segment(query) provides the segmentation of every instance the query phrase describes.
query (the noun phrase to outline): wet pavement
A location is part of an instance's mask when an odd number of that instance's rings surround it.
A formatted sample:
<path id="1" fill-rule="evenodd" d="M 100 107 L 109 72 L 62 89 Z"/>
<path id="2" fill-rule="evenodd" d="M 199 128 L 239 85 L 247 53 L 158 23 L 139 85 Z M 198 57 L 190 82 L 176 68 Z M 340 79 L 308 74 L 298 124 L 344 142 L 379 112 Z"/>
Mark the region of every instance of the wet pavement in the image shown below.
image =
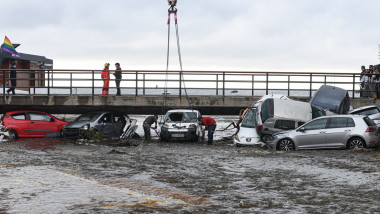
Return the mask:
<path id="1" fill-rule="evenodd" d="M 148 142 L 137 140 L 130 142 L 105 142 L 101 144 L 93 144 L 88 142 L 48 139 L 24 139 L 8 142 L 0 142 L 0 213 L 223 213 L 380 213 L 380 149 L 294 151 L 290 152 L 273 152 L 259 146 L 235 148 L 231 141 L 220 138 L 212 146 L 205 143 L 171 142 L 163 143 L 156 139 Z"/>

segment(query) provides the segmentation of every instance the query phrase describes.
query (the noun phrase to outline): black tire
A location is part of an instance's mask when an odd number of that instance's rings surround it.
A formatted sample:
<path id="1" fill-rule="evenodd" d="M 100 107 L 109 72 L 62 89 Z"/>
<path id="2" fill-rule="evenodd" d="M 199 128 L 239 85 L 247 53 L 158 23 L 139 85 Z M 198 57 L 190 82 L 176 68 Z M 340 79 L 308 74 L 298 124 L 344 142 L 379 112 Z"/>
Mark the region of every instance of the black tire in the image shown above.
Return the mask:
<path id="1" fill-rule="evenodd" d="M 16 130 L 12 129 L 9 129 L 8 131 L 9 133 L 9 137 L 7 137 L 11 140 L 14 140 L 18 138 L 18 134 Z"/>
<path id="2" fill-rule="evenodd" d="M 242 147 L 242 145 L 238 143 L 235 143 L 235 147 Z"/>
<path id="3" fill-rule="evenodd" d="M 277 147 L 277 149 L 281 151 L 288 151 L 295 150 L 295 147 L 293 142 L 291 141 L 293 140 L 287 139 L 282 139 L 278 142 Z"/>
<path id="4" fill-rule="evenodd" d="M 363 139 L 356 137 L 355 138 L 351 138 L 348 142 L 347 145 L 347 149 L 365 148 L 365 141 Z"/>

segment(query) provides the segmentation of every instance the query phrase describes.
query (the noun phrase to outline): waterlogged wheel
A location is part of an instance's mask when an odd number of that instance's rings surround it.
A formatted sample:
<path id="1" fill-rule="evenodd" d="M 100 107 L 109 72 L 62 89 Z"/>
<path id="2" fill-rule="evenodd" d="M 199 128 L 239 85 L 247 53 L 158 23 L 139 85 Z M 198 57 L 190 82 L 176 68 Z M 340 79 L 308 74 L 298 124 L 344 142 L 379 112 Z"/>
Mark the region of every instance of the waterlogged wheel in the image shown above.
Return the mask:
<path id="1" fill-rule="evenodd" d="M 278 150 L 283 151 L 290 151 L 295 149 L 294 143 L 289 139 L 283 139 L 279 141 L 278 146 Z"/>
<path id="2" fill-rule="evenodd" d="M 348 149 L 363 148 L 365 147 L 365 142 L 360 138 L 353 138 L 349 140 L 347 146 Z"/>
<path id="3" fill-rule="evenodd" d="M 9 137 L 7 137 L 11 140 L 17 139 L 18 138 L 18 134 L 16 130 L 12 129 L 10 129 L 8 130 L 9 134 Z"/>

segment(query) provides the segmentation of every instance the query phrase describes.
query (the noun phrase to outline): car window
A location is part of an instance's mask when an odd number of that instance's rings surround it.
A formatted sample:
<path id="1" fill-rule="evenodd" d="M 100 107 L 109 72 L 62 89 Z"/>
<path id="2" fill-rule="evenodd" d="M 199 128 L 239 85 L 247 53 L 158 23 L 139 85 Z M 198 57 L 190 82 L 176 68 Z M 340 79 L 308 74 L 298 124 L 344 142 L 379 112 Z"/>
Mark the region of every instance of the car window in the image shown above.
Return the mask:
<path id="1" fill-rule="evenodd" d="M 14 113 L 16 114 L 12 114 L 11 117 L 16 120 L 26 120 L 26 114 L 24 113 Z"/>
<path id="2" fill-rule="evenodd" d="M 256 109 L 249 109 L 251 110 L 247 111 L 242 121 L 241 126 L 242 127 L 251 128 L 255 128 L 256 126 Z"/>
<path id="3" fill-rule="evenodd" d="M 169 112 L 171 113 L 167 113 L 167 114 L 165 117 L 165 121 L 168 122 L 196 122 L 198 121 L 198 117 L 197 112 Z"/>
<path id="4" fill-rule="evenodd" d="M 293 129 L 295 129 L 295 121 L 287 120 L 277 120 L 275 123 L 274 127 L 280 129 L 288 130 Z"/>
<path id="5" fill-rule="evenodd" d="M 126 123 L 126 119 L 124 115 L 120 113 L 115 113 L 113 114 L 114 120 L 115 122 L 120 123 L 124 123 L 122 124 Z"/>
<path id="6" fill-rule="evenodd" d="M 268 118 L 273 117 L 274 112 L 273 103 L 273 99 L 268 99 L 264 101 L 261 106 L 261 119 L 263 123 L 268 119 Z"/>
<path id="7" fill-rule="evenodd" d="M 324 129 L 326 128 L 327 120 L 326 118 L 322 119 L 318 119 L 311 122 L 303 126 L 305 130 L 311 130 L 320 129 Z"/>
<path id="8" fill-rule="evenodd" d="M 317 107 L 313 105 L 311 105 L 312 113 L 312 117 L 313 119 L 318 117 L 325 116 L 326 114 L 326 112 L 320 108 Z"/>
<path id="9" fill-rule="evenodd" d="M 351 119 L 353 118 L 338 117 L 336 118 L 331 118 L 330 123 L 330 128 L 335 128 L 350 127 L 354 127 L 355 125 L 353 120 Z"/>
<path id="10" fill-rule="evenodd" d="M 112 123 L 112 117 L 111 113 L 108 113 L 104 115 L 99 121 L 101 123 Z"/>
<path id="11" fill-rule="evenodd" d="M 30 112 L 28 113 L 29 119 L 29 120 L 38 121 L 54 122 L 54 119 L 51 117 L 45 114 L 41 113 L 34 112 Z"/>
<path id="12" fill-rule="evenodd" d="M 370 115 L 375 114 L 380 112 L 378 108 L 376 107 L 372 107 L 374 108 L 370 108 L 362 110 L 357 112 L 353 112 L 352 114 L 365 115 Z"/>
<path id="13" fill-rule="evenodd" d="M 366 117 L 363 118 L 363 119 L 368 126 L 376 126 L 376 125 L 370 118 Z"/>
<path id="14" fill-rule="evenodd" d="M 84 121 L 93 122 L 100 117 L 102 113 L 85 113 L 87 114 L 82 114 L 82 115 L 75 119 L 75 121 Z"/>

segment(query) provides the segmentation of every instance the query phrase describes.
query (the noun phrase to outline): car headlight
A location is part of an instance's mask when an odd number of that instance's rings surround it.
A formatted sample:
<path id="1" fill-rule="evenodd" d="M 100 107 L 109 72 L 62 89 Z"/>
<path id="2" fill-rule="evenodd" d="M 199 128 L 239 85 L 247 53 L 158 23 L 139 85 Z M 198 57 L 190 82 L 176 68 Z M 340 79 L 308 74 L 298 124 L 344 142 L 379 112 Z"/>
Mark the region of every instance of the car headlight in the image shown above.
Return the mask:
<path id="1" fill-rule="evenodd" d="M 85 130 L 85 131 L 89 130 L 89 124 L 87 124 L 85 125 L 80 128 L 81 130 Z"/>

